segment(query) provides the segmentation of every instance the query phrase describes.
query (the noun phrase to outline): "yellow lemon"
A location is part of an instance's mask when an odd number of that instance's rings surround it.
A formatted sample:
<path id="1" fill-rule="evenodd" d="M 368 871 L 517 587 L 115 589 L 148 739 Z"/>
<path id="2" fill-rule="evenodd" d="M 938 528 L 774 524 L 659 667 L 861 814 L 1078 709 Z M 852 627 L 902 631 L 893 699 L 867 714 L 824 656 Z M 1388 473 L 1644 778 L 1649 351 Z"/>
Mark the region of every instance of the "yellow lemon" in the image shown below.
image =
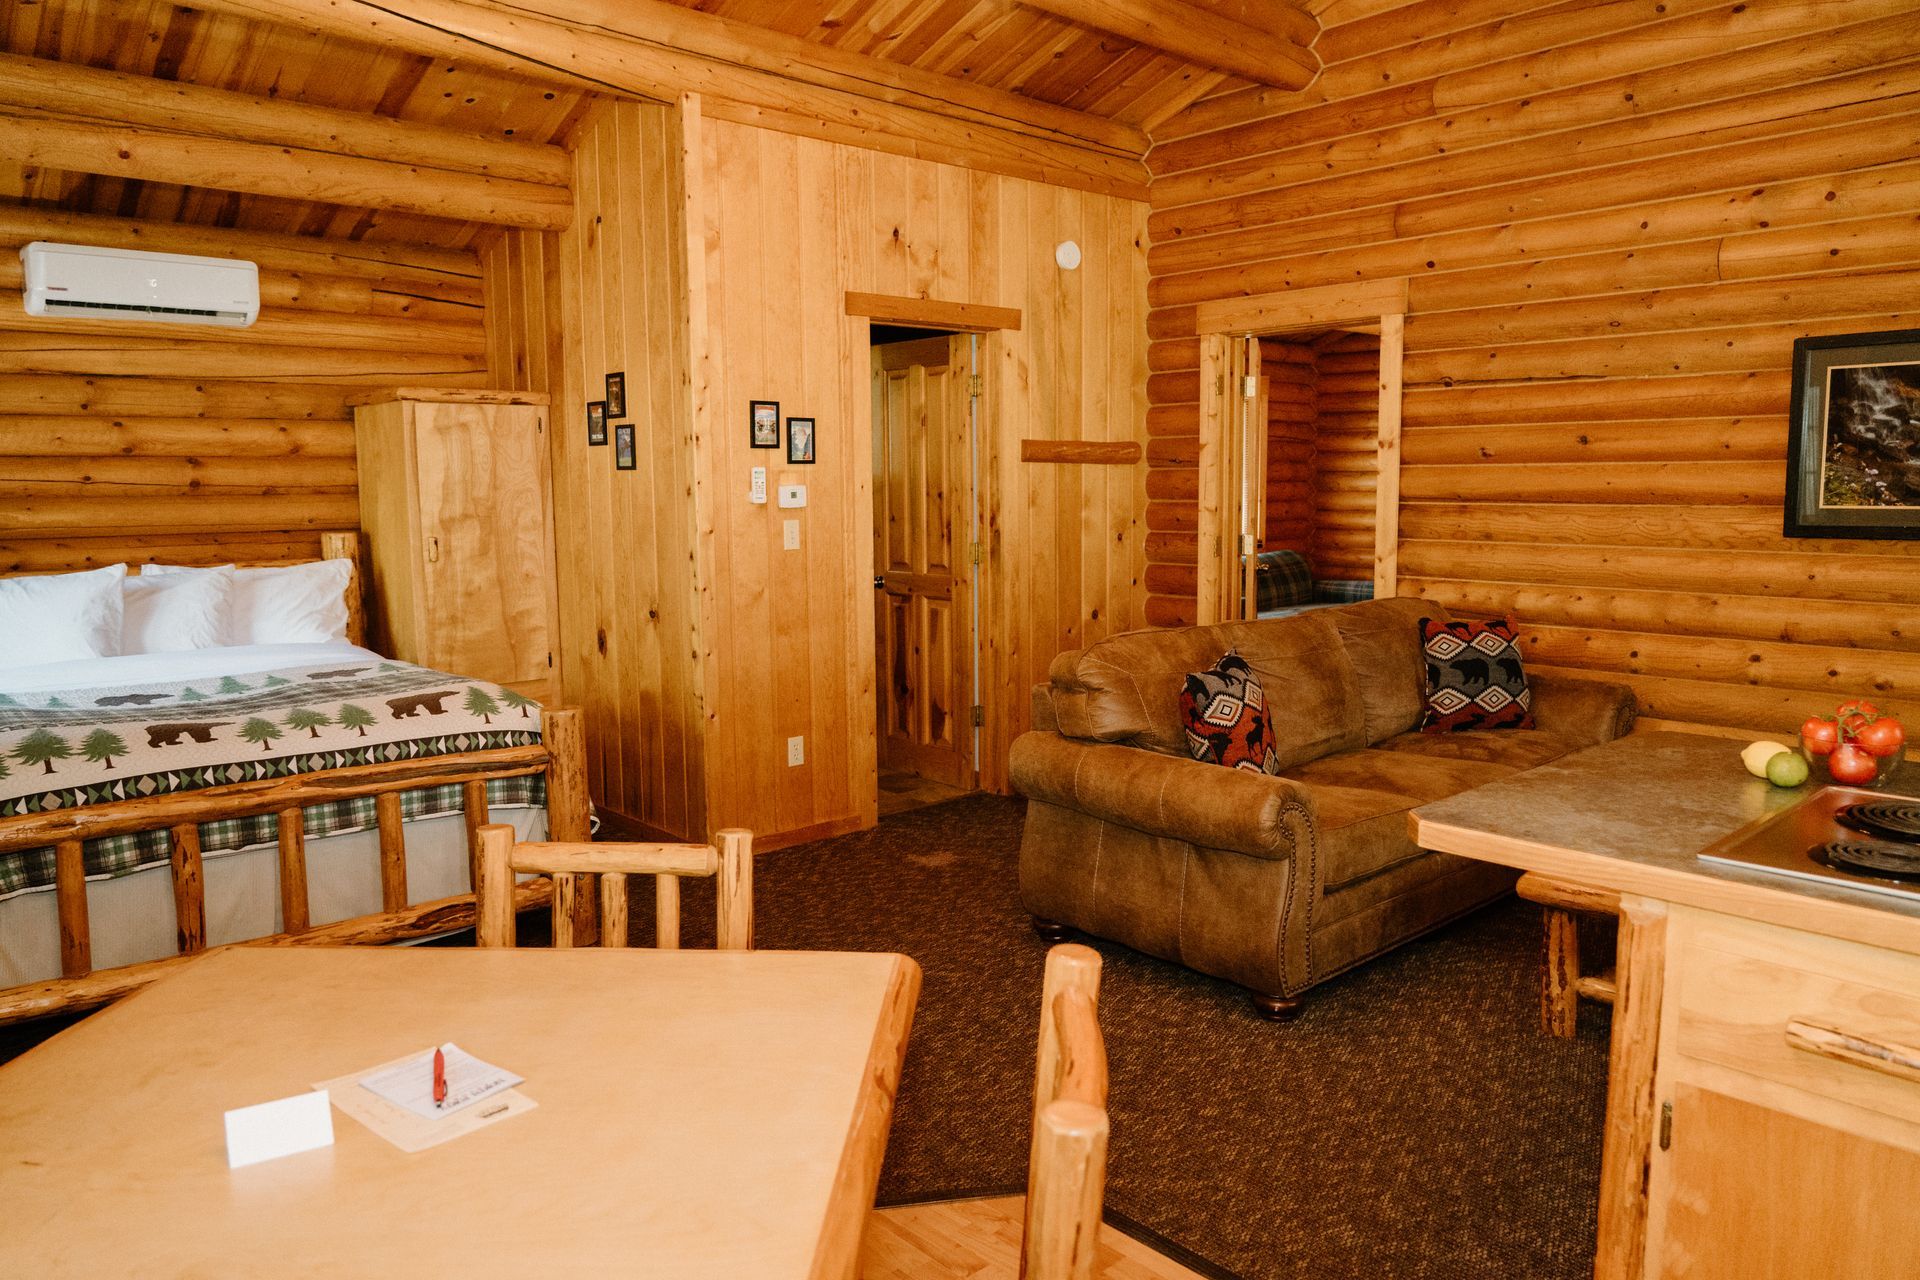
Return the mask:
<path id="1" fill-rule="evenodd" d="M 1748 772 L 1757 777 L 1764 778 L 1768 776 L 1767 766 L 1769 761 L 1778 754 L 1789 752 L 1790 748 L 1780 743 L 1771 741 L 1756 741 L 1742 750 L 1741 757 Z"/>

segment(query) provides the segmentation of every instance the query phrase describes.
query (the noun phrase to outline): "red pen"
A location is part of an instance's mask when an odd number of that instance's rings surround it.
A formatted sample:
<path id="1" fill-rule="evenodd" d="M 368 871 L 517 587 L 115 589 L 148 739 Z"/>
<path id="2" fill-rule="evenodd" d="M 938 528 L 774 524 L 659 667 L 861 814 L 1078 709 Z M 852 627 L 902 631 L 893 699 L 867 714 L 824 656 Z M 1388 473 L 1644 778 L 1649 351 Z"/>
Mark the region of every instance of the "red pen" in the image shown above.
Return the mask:
<path id="1" fill-rule="evenodd" d="M 445 1072 L 444 1054 L 440 1048 L 436 1047 L 433 1057 L 433 1099 L 437 1107 L 443 1106 L 447 1095 L 447 1086 Z"/>

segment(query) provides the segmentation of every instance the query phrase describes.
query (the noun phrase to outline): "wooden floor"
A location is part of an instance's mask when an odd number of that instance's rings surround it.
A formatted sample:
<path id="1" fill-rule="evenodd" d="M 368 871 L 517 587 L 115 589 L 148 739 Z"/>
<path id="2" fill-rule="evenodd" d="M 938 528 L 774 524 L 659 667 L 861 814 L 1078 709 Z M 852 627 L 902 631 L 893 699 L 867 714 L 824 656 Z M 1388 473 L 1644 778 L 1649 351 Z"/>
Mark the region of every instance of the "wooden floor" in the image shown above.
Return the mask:
<path id="1" fill-rule="evenodd" d="M 869 1222 L 862 1269 L 863 1280 L 1015 1280 L 1018 1274 L 1024 1196 L 1009 1196 L 914 1205 L 877 1211 Z M 1099 1280 L 1205 1280 L 1198 1273 L 1178 1264 L 1109 1226 L 1102 1226 Z"/>
<path id="2" fill-rule="evenodd" d="M 879 814 L 884 817 L 955 799 L 970 793 L 961 789 L 904 772 L 891 772 L 882 770 L 879 779 Z"/>

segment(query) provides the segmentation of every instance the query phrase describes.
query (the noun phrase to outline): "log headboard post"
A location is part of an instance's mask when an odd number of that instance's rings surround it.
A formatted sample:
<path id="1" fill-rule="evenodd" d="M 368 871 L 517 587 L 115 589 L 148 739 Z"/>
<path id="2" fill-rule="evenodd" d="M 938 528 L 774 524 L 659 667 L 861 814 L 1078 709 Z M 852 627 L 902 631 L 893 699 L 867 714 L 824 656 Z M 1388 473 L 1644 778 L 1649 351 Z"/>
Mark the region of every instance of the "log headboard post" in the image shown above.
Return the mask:
<path id="1" fill-rule="evenodd" d="M 345 595 L 348 613 L 347 640 L 353 645 L 365 647 L 367 631 L 365 581 L 359 531 L 355 530 L 321 532 L 320 538 L 321 553 L 323 559 L 348 559 L 352 567 Z"/>
<path id="2" fill-rule="evenodd" d="M 576 708 L 543 708 L 541 715 L 541 734 L 549 759 L 546 776 L 547 786 L 548 840 L 556 842 L 585 842 L 591 840 L 590 809 L 582 712 Z M 598 940 L 599 924 L 593 895 L 582 894 L 575 898 L 573 917 L 575 945 L 590 945 Z"/>

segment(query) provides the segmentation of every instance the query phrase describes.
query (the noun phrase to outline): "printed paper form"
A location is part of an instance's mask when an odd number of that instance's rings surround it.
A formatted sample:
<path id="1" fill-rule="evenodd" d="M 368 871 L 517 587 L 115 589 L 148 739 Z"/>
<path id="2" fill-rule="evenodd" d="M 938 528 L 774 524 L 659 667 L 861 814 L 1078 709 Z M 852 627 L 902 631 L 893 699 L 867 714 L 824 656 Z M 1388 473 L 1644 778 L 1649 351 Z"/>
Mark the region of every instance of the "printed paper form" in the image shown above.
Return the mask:
<path id="1" fill-rule="evenodd" d="M 430 1119 L 361 1086 L 369 1079 L 415 1064 L 413 1070 L 425 1072 L 422 1091 L 431 1109 L 431 1050 L 314 1085 L 330 1092 L 334 1106 L 404 1152 L 416 1153 L 536 1108 L 535 1101 L 511 1086 L 450 1115 L 443 1107 Z M 450 1095 L 453 1084 L 451 1054 L 448 1060 Z"/>
<path id="2" fill-rule="evenodd" d="M 439 1047 L 444 1056 L 444 1072 L 447 1090 L 443 1104 L 436 1104 L 433 1098 L 433 1049 L 378 1069 L 361 1077 L 361 1086 L 388 1101 L 426 1119 L 439 1120 L 522 1083 L 523 1078 L 475 1058 L 449 1042 Z"/>

